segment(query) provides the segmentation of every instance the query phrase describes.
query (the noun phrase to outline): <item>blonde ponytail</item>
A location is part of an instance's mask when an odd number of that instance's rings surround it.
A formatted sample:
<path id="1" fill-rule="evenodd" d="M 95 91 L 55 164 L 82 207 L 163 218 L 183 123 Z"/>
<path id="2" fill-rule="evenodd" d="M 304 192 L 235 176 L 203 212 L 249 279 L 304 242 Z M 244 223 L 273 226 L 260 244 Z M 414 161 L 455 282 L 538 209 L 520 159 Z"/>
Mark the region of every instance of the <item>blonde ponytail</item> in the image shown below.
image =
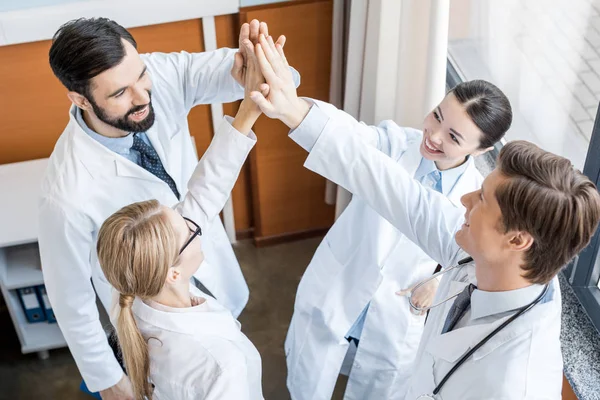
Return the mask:
<path id="1" fill-rule="evenodd" d="M 136 296 L 142 299 L 151 298 L 159 294 L 164 285 L 169 267 L 175 263 L 179 250 L 174 230 L 164 212 L 164 208 L 156 199 L 129 205 L 116 212 L 105 221 L 98 234 L 97 251 L 99 261 L 105 276 L 112 286 L 120 293 L 119 302 L 120 310 L 116 326 L 117 335 L 127 373 L 132 384 L 136 400 L 152 399 L 152 390 L 149 380 L 149 353 L 146 341 L 139 330 L 133 313 L 132 306 Z"/>
<path id="2" fill-rule="evenodd" d="M 117 336 L 128 376 L 131 382 L 136 400 L 152 399 L 152 388 L 149 382 L 149 361 L 148 348 L 145 340 L 138 329 L 132 310 L 132 305 L 135 298 L 133 295 L 127 295 L 121 294 L 119 300 L 120 311 L 117 324 Z"/>

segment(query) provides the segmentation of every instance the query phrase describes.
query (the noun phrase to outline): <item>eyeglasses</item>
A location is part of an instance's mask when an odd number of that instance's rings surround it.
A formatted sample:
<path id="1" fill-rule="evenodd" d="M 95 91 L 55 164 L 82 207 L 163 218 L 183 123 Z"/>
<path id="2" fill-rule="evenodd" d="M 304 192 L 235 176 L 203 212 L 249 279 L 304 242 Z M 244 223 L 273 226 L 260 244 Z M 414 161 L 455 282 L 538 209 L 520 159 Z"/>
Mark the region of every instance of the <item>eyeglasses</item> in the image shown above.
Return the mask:
<path id="1" fill-rule="evenodd" d="M 192 234 L 180 250 L 179 255 L 181 255 L 184 250 L 188 247 L 195 238 L 202 235 L 202 230 L 200 226 L 190 219 L 183 217 L 184 220 L 189 223 L 188 225 L 189 230 Z M 194 228 L 193 230 L 191 226 L 189 226 L 190 223 Z"/>

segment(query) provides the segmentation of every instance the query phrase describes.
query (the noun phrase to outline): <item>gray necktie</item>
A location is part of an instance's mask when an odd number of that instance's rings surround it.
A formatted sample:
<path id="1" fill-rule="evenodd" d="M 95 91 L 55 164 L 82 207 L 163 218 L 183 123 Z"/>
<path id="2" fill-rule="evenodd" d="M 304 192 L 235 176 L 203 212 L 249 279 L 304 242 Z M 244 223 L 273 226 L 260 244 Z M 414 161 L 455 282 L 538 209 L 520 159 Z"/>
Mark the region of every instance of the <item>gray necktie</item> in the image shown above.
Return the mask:
<path id="1" fill-rule="evenodd" d="M 476 286 L 470 283 L 456 298 L 448 313 L 447 317 L 442 330 L 442 334 L 451 331 L 464 314 L 469 308 L 471 303 L 471 295 Z"/>

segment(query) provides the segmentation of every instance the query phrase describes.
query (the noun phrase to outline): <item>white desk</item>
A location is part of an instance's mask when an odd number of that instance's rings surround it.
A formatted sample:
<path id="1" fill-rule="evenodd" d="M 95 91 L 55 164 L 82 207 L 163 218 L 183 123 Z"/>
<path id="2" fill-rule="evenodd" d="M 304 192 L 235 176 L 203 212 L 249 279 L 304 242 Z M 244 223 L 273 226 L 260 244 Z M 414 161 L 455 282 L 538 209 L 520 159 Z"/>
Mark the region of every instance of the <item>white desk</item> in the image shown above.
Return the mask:
<path id="1" fill-rule="evenodd" d="M 19 302 L 16 289 L 21 288 L 42 285 L 43 279 L 37 242 L 38 230 L 38 204 L 40 193 L 40 185 L 48 160 L 41 159 L 11 164 L 0 165 L 0 289 L 3 295 L 21 344 L 22 353 L 38 352 L 42 359 L 48 356 L 47 350 L 66 346 L 66 342 L 56 323 L 51 324 L 46 322 L 28 323 Z"/>

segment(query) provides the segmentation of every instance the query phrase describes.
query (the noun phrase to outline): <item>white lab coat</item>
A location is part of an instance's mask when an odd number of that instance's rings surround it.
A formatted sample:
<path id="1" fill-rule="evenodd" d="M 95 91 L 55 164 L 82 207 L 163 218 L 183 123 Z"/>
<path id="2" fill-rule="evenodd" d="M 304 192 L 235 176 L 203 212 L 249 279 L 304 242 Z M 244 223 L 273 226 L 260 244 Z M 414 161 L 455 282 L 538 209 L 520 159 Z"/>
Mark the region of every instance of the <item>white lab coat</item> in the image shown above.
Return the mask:
<path id="1" fill-rule="evenodd" d="M 408 380 L 424 326 L 424 316 L 417 316 L 410 312 L 407 298 L 398 296 L 394 292 L 413 285 L 434 272 L 437 263 L 371 208 L 359 196 L 355 196 L 321 242 L 298 287 L 293 315 L 285 345 L 288 365 L 288 387 L 294 399 L 330 399 L 349 343 L 343 338 L 365 307 L 370 302 L 358 349 L 355 356 L 344 399 L 391 399 L 391 393 L 402 393 L 406 391 Z M 315 101 L 317 107 L 333 118 L 338 117 L 358 128 L 358 134 L 382 151 L 413 177 L 422 160 L 419 149 L 423 133 L 414 129 L 401 127 L 388 120 L 376 127 L 359 124 L 345 113 L 326 103 Z M 460 196 L 479 188 L 483 180 L 470 157 L 467 167 L 448 196 L 454 205 L 464 210 L 460 202 Z"/>
<path id="2" fill-rule="evenodd" d="M 95 298 L 97 294 L 105 309 L 109 310 L 111 287 L 105 278 L 97 261 L 95 246 L 98 230 L 105 219 L 120 208 L 131 203 L 155 198 L 169 207 L 179 201 L 165 182 L 127 159 L 111 151 L 87 135 L 76 122 L 75 108 L 71 107 L 68 125 L 55 146 L 42 184 L 39 221 L 39 243 L 45 283 L 58 323 L 88 388 L 93 391 L 103 390 L 117 383 L 123 374 L 109 346 L 99 319 Z M 188 112 L 194 105 L 218 102 L 230 102 L 243 97 L 243 90 L 230 75 L 235 50 L 222 49 L 212 52 L 191 54 L 183 52 L 170 54 L 156 53 L 142 55 L 153 82 L 153 104 L 157 121 L 147 132 L 147 136 L 160 157 L 164 167 L 175 182 L 181 195 L 185 195 L 187 182 L 198 162 L 191 139 L 187 119 Z M 204 229 L 203 242 L 206 261 L 196 277 L 237 317 L 248 300 L 248 288 L 221 222 L 217 217 L 208 229 Z"/>
<path id="3" fill-rule="evenodd" d="M 338 118 L 329 118 L 313 107 L 313 123 L 294 131 L 290 136 L 310 152 L 305 164 L 307 168 L 324 176 L 356 194 L 426 252 L 432 258 L 444 266 L 453 265 L 465 255 L 454 240 L 454 235 L 464 221 L 464 214 L 442 195 L 423 187 L 393 160 L 370 147 L 366 146 L 360 135 L 350 134 L 359 129 Z M 562 361 L 559 336 L 560 330 L 561 298 L 556 278 L 547 299 L 509 325 L 465 362 L 448 381 L 437 398 L 450 400 L 509 399 L 561 399 Z M 507 316 L 484 324 L 459 328 L 442 335 L 441 330 L 451 304 L 446 304 L 430 313 L 417 355 L 417 360 L 406 398 L 412 400 L 423 394 L 431 394 L 435 386 L 466 350 L 471 347 L 505 320 Z M 467 268 L 449 274 L 442 280 L 436 296 L 439 300 L 452 289 L 457 279 L 463 287 L 467 279 L 474 281 Z M 389 398 L 395 399 L 393 392 Z"/>
<path id="4" fill-rule="evenodd" d="M 150 363 L 150 378 L 155 387 L 153 400 L 258 400 L 262 399 L 260 354 L 240 330 L 240 325 L 229 311 L 209 296 L 190 285 L 191 294 L 207 299 L 202 305 L 186 308 L 172 308 L 150 301 L 146 304 L 139 298 L 135 299 L 132 308 L 139 329 L 148 344 Z M 187 195 L 175 210 L 203 226 L 217 216 L 225 203 L 247 156 L 256 141 L 236 131 L 228 121 L 223 121 L 209 147 L 196 168 L 189 182 Z M 113 289 L 111 320 L 116 326 L 120 309 L 118 299 L 119 294 Z M 207 263 L 202 263 L 199 268 L 203 270 Z"/>
<path id="5" fill-rule="evenodd" d="M 154 304 L 149 305 L 136 298 L 132 307 L 138 327 L 148 343 L 150 362 L 150 380 L 155 385 L 152 400 L 262 400 L 261 373 L 261 358 L 255 347 L 241 331 L 239 322 L 234 319 L 230 311 L 219 305 L 217 301 L 203 294 L 196 287 L 191 287 L 192 294 L 207 298 L 205 303 L 194 307 L 179 309 L 174 309 Z"/>

